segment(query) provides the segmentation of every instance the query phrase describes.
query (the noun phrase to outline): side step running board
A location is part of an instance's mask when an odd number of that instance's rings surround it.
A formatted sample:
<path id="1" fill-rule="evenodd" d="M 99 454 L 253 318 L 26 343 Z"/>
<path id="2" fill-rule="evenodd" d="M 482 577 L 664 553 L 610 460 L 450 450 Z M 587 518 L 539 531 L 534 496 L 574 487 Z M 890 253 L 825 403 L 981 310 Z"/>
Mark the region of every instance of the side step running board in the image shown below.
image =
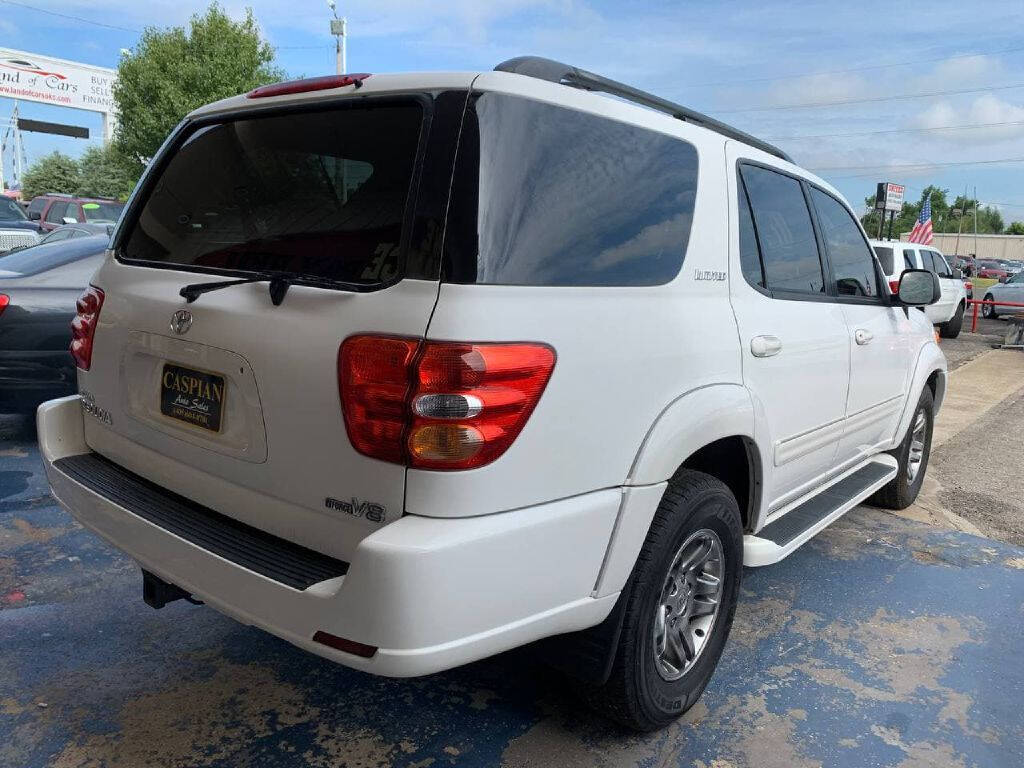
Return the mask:
<path id="1" fill-rule="evenodd" d="M 775 563 L 783 559 L 812 537 L 893 479 L 899 470 L 896 460 L 888 454 L 878 454 L 812 495 L 769 523 L 756 534 L 744 536 L 744 566 L 762 566 Z"/>

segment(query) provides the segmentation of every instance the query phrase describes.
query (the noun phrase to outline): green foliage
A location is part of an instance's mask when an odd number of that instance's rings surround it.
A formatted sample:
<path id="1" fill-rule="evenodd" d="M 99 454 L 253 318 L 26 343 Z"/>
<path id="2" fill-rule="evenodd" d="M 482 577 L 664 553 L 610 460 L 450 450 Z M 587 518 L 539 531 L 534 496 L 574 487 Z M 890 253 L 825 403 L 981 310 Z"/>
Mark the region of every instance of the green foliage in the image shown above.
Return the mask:
<path id="1" fill-rule="evenodd" d="M 1018 221 L 1013 221 L 1006 229 L 1006 234 L 1015 235 L 1024 235 L 1024 222 Z"/>
<path id="2" fill-rule="evenodd" d="M 30 199 L 38 195 L 45 194 L 51 192 L 72 194 L 78 189 L 80 175 L 78 163 L 72 158 L 56 150 L 34 162 L 26 171 L 22 180 L 22 192 L 25 199 Z"/>
<path id="3" fill-rule="evenodd" d="M 977 207 L 977 233 L 982 234 L 994 234 L 1003 233 L 1004 223 L 1001 215 L 997 209 L 987 206 L 980 206 L 977 200 L 958 196 L 951 205 L 947 199 L 948 191 L 930 184 L 923 192 L 917 202 L 904 202 L 902 209 L 896 216 L 892 228 L 893 237 L 898 238 L 901 233 L 907 233 L 911 231 L 918 218 L 926 196 L 930 196 L 932 212 L 933 231 L 937 233 L 957 233 L 963 215 L 962 232 L 974 232 L 974 212 Z M 870 237 L 878 237 L 879 212 L 872 210 L 860 219 Z M 866 206 L 873 207 L 875 199 L 873 195 L 865 199 Z M 888 233 L 888 216 L 886 216 L 884 235 Z"/>
<path id="4" fill-rule="evenodd" d="M 137 180 L 138 175 L 135 164 L 125 159 L 113 145 L 105 146 L 92 146 L 85 151 L 79 160 L 79 183 L 75 192 L 81 196 L 108 197 L 125 200 L 131 192 Z"/>
<path id="5" fill-rule="evenodd" d="M 175 125 L 189 112 L 207 103 L 248 91 L 255 87 L 282 79 L 283 73 L 273 65 L 273 49 L 262 38 L 251 9 L 247 9 L 245 19 L 235 23 L 215 1 L 203 15 L 193 15 L 188 28 L 146 29 L 134 50 L 122 56 L 113 95 L 119 114 L 115 143 L 119 151 L 141 168 L 154 154 Z"/>

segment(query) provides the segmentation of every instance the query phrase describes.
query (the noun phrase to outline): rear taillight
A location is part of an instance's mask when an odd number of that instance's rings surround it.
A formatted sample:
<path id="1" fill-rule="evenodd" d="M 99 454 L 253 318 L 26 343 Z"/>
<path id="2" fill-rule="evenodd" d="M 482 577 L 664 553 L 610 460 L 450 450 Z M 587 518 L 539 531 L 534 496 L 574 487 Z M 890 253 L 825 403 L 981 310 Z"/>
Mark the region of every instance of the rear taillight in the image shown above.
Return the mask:
<path id="1" fill-rule="evenodd" d="M 4 294 L 0 294 L 0 315 L 4 314 L 4 311 L 9 304 L 10 300 L 9 296 Z"/>
<path id="2" fill-rule="evenodd" d="M 897 294 L 899 289 L 900 279 L 890 280 L 889 283 L 890 290 L 893 295 Z"/>
<path id="3" fill-rule="evenodd" d="M 361 335 L 344 340 L 339 351 L 338 376 L 343 413 L 349 437 L 357 452 L 380 459 L 423 469 L 468 469 L 487 465 L 505 452 L 521 431 L 549 381 L 556 355 L 548 345 L 532 343 L 474 343 L 438 342 L 381 336 Z"/>
<path id="4" fill-rule="evenodd" d="M 82 294 L 77 301 L 76 305 L 77 313 L 71 324 L 72 338 L 70 349 L 71 354 L 78 368 L 85 371 L 90 370 L 94 336 L 98 319 L 104 300 L 104 291 L 91 285 Z"/>

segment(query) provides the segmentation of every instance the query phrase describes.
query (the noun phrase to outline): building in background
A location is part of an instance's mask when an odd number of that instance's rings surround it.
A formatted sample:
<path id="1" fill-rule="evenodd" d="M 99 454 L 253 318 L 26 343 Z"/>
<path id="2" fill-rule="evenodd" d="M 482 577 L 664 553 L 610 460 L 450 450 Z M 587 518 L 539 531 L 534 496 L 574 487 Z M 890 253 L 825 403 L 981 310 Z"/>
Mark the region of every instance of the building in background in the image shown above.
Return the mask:
<path id="1" fill-rule="evenodd" d="M 982 259 L 1001 259 L 1024 260 L 1024 235 L 1009 235 L 983 234 L 975 235 L 971 233 L 959 235 L 959 246 L 957 246 L 958 233 L 933 233 L 931 245 L 943 253 L 949 255 L 973 255 Z M 910 232 L 900 234 L 900 241 L 909 241 Z"/>

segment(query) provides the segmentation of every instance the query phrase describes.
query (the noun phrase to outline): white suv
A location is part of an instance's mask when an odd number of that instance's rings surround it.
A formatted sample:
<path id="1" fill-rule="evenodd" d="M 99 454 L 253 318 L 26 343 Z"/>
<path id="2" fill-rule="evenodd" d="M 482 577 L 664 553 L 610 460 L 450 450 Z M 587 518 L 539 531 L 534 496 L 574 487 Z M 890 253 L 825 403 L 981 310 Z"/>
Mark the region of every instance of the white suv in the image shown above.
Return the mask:
<path id="1" fill-rule="evenodd" d="M 961 271 L 950 266 L 944 255 L 934 247 L 899 241 L 872 240 L 871 242 L 887 280 L 893 288 L 898 284 L 900 276 L 905 269 L 923 269 L 935 273 L 939 280 L 941 295 L 936 302 L 923 308 L 928 319 L 939 328 L 940 335 L 944 338 L 956 338 L 961 331 L 968 296 L 965 282 Z"/>
<path id="2" fill-rule="evenodd" d="M 539 652 L 578 679 L 603 711 L 638 729 L 662 726 L 695 703 L 727 642 L 744 566 L 774 564 L 864 499 L 899 508 L 915 499 L 927 466 L 933 419 L 946 387 L 946 364 L 924 315 L 907 307 L 933 302 L 939 291 L 932 273 L 910 270 L 892 296 L 858 222 L 838 193 L 769 145 L 675 104 L 554 61 L 518 58 L 486 73 L 352 76 L 281 83 L 199 109 L 183 122 L 150 165 L 113 237 L 111 252 L 79 304 L 73 339 L 81 396 L 44 403 L 38 414 L 39 441 L 54 495 L 78 520 L 140 562 L 147 603 L 190 597 L 337 662 L 380 675 L 411 676 L 436 672 L 544 638 Z"/>

